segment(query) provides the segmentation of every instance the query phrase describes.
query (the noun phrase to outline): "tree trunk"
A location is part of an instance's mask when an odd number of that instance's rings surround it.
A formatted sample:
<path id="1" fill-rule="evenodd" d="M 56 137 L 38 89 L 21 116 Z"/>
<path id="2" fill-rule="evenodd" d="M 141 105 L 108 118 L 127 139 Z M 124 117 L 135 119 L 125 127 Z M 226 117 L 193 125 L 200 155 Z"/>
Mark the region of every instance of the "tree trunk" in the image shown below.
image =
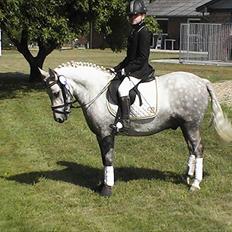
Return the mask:
<path id="1" fill-rule="evenodd" d="M 18 40 L 11 34 L 11 32 L 6 30 L 8 36 L 17 48 L 18 51 L 22 54 L 29 64 L 30 68 L 30 74 L 29 81 L 32 82 L 36 82 L 41 81 L 39 69 L 40 67 L 42 70 L 43 64 L 46 58 L 58 45 L 56 42 L 46 44 L 41 42 L 42 41 L 37 41 L 39 49 L 37 56 L 33 56 L 28 48 L 28 32 L 25 28 L 21 33 L 21 38 L 22 39 Z"/>
<path id="2" fill-rule="evenodd" d="M 32 82 L 37 82 L 42 81 L 41 76 L 39 71 L 40 70 L 38 69 L 43 67 L 43 64 L 45 60 L 46 56 L 44 54 L 44 57 L 38 57 L 38 56 L 33 58 L 33 60 L 29 62 L 28 60 L 30 67 L 30 72 L 29 81 Z"/>
<path id="3" fill-rule="evenodd" d="M 30 68 L 30 72 L 29 81 L 32 82 L 37 82 L 42 81 L 39 70 L 40 67 L 42 69 L 44 62 L 48 54 L 49 54 L 55 49 L 55 45 L 50 47 L 39 46 L 39 50 L 37 56 L 33 57 L 31 53 L 27 46 L 17 47 L 19 52 L 23 55 L 29 64 Z"/>

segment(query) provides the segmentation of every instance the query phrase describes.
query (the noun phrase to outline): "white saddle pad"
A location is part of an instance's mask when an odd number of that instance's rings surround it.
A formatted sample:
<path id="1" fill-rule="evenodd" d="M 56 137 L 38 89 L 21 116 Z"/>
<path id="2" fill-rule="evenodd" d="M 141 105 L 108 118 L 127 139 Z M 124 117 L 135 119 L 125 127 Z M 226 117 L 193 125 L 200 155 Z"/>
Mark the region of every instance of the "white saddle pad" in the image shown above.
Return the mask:
<path id="1" fill-rule="evenodd" d="M 139 98 L 136 94 L 135 102 L 131 105 L 130 112 L 130 119 L 133 120 L 137 120 L 153 118 L 156 116 L 157 108 L 157 94 L 158 96 L 157 87 L 157 81 L 155 78 L 155 80 L 148 82 L 139 84 L 138 89 L 140 92 L 142 101 L 142 105 L 140 106 Z M 116 116 L 118 108 L 118 106 L 110 103 L 111 102 L 107 101 L 107 106 L 110 113 L 114 116 Z M 133 76 L 129 78 L 133 79 Z"/>

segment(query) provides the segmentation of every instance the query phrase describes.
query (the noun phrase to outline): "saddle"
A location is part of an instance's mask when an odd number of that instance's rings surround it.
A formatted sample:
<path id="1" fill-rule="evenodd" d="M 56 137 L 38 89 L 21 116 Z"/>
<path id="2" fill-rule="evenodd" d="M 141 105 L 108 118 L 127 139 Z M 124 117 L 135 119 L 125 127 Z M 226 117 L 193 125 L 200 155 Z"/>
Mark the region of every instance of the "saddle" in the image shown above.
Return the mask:
<path id="1" fill-rule="evenodd" d="M 110 103 L 114 104 L 119 106 L 119 98 L 120 98 L 118 93 L 118 89 L 122 81 L 123 80 L 117 79 L 119 78 L 114 78 L 111 82 L 108 88 L 107 93 L 107 98 Z M 138 89 L 139 84 L 149 82 L 153 80 L 155 80 L 154 73 L 153 71 L 147 78 L 141 79 L 141 81 L 136 84 L 129 92 L 130 101 L 130 105 L 132 105 L 134 103 L 136 96 L 137 95 L 139 99 L 140 105 L 141 107 L 142 103 L 142 100 L 140 92 Z"/>
<path id="2" fill-rule="evenodd" d="M 139 82 L 130 90 L 129 94 L 131 107 L 130 114 L 130 119 L 133 120 L 145 119 L 155 117 L 156 112 L 157 98 L 156 96 L 157 94 L 156 78 L 154 77 L 153 72 L 147 77 L 148 78 L 143 79 Z M 122 81 L 118 79 L 113 79 L 110 84 L 107 91 L 107 107 L 110 113 L 114 116 L 118 116 L 119 96 L 118 92 L 118 88 L 120 85 Z M 129 77 L 133 79 L 135 77 Z"/>

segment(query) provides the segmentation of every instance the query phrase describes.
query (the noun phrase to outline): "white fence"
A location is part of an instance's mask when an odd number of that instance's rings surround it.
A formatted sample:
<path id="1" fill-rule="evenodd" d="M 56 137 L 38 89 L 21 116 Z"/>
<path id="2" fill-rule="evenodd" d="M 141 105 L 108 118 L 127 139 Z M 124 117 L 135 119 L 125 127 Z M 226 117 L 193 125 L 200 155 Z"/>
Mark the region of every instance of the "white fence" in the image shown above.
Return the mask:
<path id="1" fill-rule="evenodd" d="M 188 24 L 181 24 L 180 33 L 180 62 L 191 61 L 228 61 L 232 59 L 232 24 L 217 24 L 195 23 Z"/>

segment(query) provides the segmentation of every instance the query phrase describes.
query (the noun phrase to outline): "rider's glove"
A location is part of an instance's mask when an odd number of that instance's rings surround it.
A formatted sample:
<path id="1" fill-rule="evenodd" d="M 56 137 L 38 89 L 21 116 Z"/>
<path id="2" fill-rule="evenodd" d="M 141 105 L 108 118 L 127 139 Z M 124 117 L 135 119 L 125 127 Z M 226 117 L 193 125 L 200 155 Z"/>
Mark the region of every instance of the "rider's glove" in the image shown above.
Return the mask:
<path id="1" fill-rule="evenodd" d="M 118 71 L 115 77 L 116 78 L 121 79 L 119 80 L 123 80 L 125 77 L 126 76 L 125 69 L 122 69 Z"/>

